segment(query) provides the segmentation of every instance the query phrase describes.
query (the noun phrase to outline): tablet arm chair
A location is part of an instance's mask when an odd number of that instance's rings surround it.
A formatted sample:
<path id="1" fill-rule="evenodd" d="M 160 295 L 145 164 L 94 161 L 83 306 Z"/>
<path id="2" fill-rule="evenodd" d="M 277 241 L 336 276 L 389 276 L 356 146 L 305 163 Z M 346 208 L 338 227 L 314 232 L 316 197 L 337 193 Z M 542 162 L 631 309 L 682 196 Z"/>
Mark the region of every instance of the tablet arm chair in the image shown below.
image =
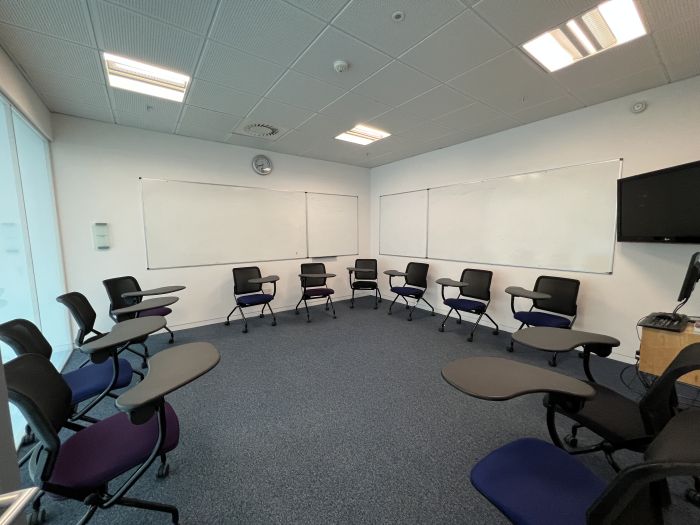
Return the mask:
<path id="1" fill-rule="evenodd" d="M 538 276 L 533 292 L 519 287 L 507 287 L 505 292 L 511 295 L 511 309 L 515 319 L 521 322 L 519 330 L 526 326 L 540 326 L 571 329 L 577 316 L 577 299 L 580 281 L 573 279 L 550 276 Z M 516 310 L 515 297 L 529 298 L 532 302 L 530 310 Z M 555 353 L 550 361 L 550 366 L 556 366 L 557 353 Z M 512 338 L 507 348 L 507 352 L 514 352 Z"/>
<path id="2" fill-rule="evenodd" d="M 348 267 L 349 277 L 349 282 L 352 294 L 351 298 L 350 309 L 354 308 L 355 290 L 374 290 L 374 309 L 378 309 L 378 303 L 381 303 L 381 295 L 377 281 L 378 276 L 377 271 L 377 259 L 356 259 L 353 267 Z"/>
<path id="3" fill-rule="evenodd" d="M 141 291 L 141 288 L 137 280 L 132 276 L 123 276 L 104 280 L 103 284 L 107 292 L 110 302 L 110 317 L 117 322 L 136 317 L 159 316 L 167 317 L 173 310 L 167 307 L 154 308 L 134 314 L 114 315 L 113 311 L 140 303 L 144 299 L 141 297 L 123 297 L 124 293 Z M 174 334 L 166 325 L 164 328 L 170 335 L 168 343 L 171 344 L 174 342 Z M 145 356 L 148 357 L 148 350 L 144 344 Z"/>
<path id="4" fill-rule="evenodd" d="M 248 332 L 248 323 L 243 311 L 247 307 L 263 305 L 259 317 L 264 319 L 264 313 L 266 306 L 269 310 L 273 319 L 272 326 L 276 326 L 276 317 L 270 305 L 276 294 L 276 283 L 279 279 L 278 275 L 273 275 L 262 277 L 258 266 L 233 268 L 234 292 L 234 297 L 236 304 L 232 311 L 228 315 L 224 324 L 227 326 L 230 325 L 230 316 L 238 309 L 239 309 L 244 322 L 243 334 Z M 273 287 L 272 294 L 265 293 L 262 285 L 266 283 L 272 283 Z"/>
<path id="5" fill-rule="evenodd" d="M 474 333 L 483 316 L 487 317 L 495 327 L 492 334 L 499 335 L 499 326 L 487 312 L 490 301 L 490 287 L 493 275 L 491 271 L 472 269 L 464 269 L 459 282 L 448 278 L 440 278 L 435 282 L 441 286 L 441 293 L 444 305 L 450 308 L 440 327 L 440 332 L 444 332 L 445 324 L 453 310 L 458 314 L 458 325 L 462 322 L 460 311 L 477 315 L 477 319 L 473 326 L 468 338 L 469 343 L 473 341 Z M 445 298 L 445 291 L 446 287 L 455 287 L 460 290 L 456 298 Z"/>
<path id="6" fill-rule="evenodd" d="M 546 523 L 601 525 L 663 525 L 663 508 L 670 502 L 663 490 L 669 477 L 700 475 L 700 449 L 697 445 L 697 430 L 700 426 L 700 411 L 688 410 L 674 417 L 646 450 L 643 461 L 624 469 L 608 484 L 573 457 L 549 443 L 530 438 L 516 440 L 492 452 L 476 464 L 471 471 L 471 481 L 474 487 L 515 524 L 538 525 Z"/>
<path id="7" fill-rule="evenodd" d="M 149 374 L 146 379 L 117 399 L 116 404 L 121 412 L 81 430 L 61 443 L 58 434 L 71 416 L 71 392 L 67 384 L 46 358 L 33 354 L 21 356 L 5 365 L 9 400 L 19 408 L 36 432 L 39 442 L 29 463 L 29 476 L 42 490 L 60 497 L 81 501 L 89 508 L 78 524 L 87 524 L 97 510 L 117 505 L 170 513 L 173 524 L 179 521 L 178 509 L 174 506 L 126 497 L 126 493 L 157 458 L 161 460 L 158 476 L 163 477 L 169 474 L 165 454 L 177 446 L 179 439 L 179 422 L 174 410 L 164 399 L 166 395 L 204 374 L 218 363 L 219 354 L 209 343 L 193 343 L 161 352 L 151 360 Z M 116 478 L 132 471 L 113 492 L 108 485 Z"/>
<path id="8" fill-rule="evenodd" d="M 384 272 L 389 278 L 390 289 L 396 295 L 389 308 L 388 315 L 392 315 L 392 308 L 397 299 L 401 297 L 406 304 L 406 309 L 409 309 L 408 321 L 412 321 L 412 315 L 419 301 L 424 301 L 431 309 L 431 315 L 435 316 L 435 311 L 433 307 L 424 297 L 427 287 L 427 276 L 429 265 L 424 263 L 409 262 L 405 272 L 393 270 L 388 270 Z M 403 286 L 393 286 L 392 279 L 395 277 L 404 277 L 404 282 Z M 407 297 L 415 299 L 415 304 L 411 307 L 408 302 Z"/>
<path id="9" fill-rule="evenodd" d="M 303 263 L 301 266 L 300 281 L 302 289 L 302 296 L 295 308 L 295 315 L 299 314 L 298 307 L 303 302 L 306 310 L 307 322 L 311 322 L 307 301 L 313 299 L 326 298 L 325 309 L 327 312 L 331 307 L 334 320 L 336 318 L 336 314 L 331 296 L 334 294 L 334 290 L 326 286 L 327 278 L 335 277 L 335 274 L 327 273 L 323 263 Z"/>

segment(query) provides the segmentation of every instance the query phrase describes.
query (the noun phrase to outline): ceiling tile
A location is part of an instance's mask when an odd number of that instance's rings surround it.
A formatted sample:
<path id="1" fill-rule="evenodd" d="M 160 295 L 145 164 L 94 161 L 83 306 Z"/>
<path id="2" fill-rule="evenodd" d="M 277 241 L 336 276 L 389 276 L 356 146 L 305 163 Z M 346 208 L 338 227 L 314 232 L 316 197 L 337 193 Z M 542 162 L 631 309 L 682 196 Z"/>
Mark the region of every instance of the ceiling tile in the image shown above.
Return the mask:
<path id="1" fill-rule="evenodd" d="M 178 128 L 178 133 L 186 134 L 189 130 L 208 129 L 220 136 L 222 141 L 237 125 L 241 121 L 241 117 L 212 111 L 192 106 L 185 106 Z"/>
<path id="2" fill-rule="evenodd" d="M 551 74 L 555 78 L 575 95 L 584 92 L 588 89 L 606 82 L 621 78 L 628 77 L 635 73 L 655 67 L 660 63 L 651 36 L 646 36 L 587 58 Z"/>
<path id="3" fill-rule="evenodd" d="M 432 121 L 451 132 L 456 132 L 461 131 L 481 125 L 487 122 L 496 120 L 503 117 L 503 115 L 483 104 L 477 102 L 466 107 L 447 114 L 446 114 Z M 513 125 L 517 125 L 517 122 L 511 119 Z"/>
<path id="4" fill-rule="evenodd" d="M 289 69 L 280 80 L 265 97 L 270 99 L 315 111 L 319 110 L 344 94 L 346 90 L 316 79 Z"/>
<path id="5" fill-rule="evenodd" d="M 230 135 L 228 132 L 222 133 L 210 127 L 200 128 L 193 126 L 184 128 L 180 127 L 175 134 L 208 141 L 220 142 L 225 143 Z"/>
<path id="6" fill-rule="evenodd" d="M 355 124 L 372 118 L 391 109 L 392 107 L 354 93 L 348 93 L 320 111 L 327 116 L 340 119 L 352 119 Z"/>
<path id="7" fill-rule="evenodd" d="M 292 67 L 295 70 L 346 89 L 350 89 L 377 71 L 391 60 L 388 56 L 375 50 L 363 43 L 329 26 Z M 342 73 L 338 73 L 334 70 L 333 63 L 340 59 L 345 60 L 349 65 L 348 70 Z"/>
<path id="8" fill-rule="evenodd" d="M 275 125 L 276 127 L 280 127 L 288 129 L 295 128 L 311 117 L 314 113 L 311 111 L 267 99 L 263 99 L 259 104 L 247 117 L 248 120 Z"/>
<path id="9" fill-rule="evenodd" d="M 419 117 L 399 108 L 400 109 L 393 109 L 367 122 L 368 125 L 381 129 L 393 135 L 420 125 L 425 120 Z"/>
<path id="10" fill-rule="evenodd" d="M 136 114 L 125 112 L 119 112 L 115 111 L 115 115 L 117 124 L 166 133 L 173 133 L 176 125 L 178 116 L 168 112 L 145 112 Z"/>
<path id="11" fill-rule="evenodd" d="M 66 75 L 98 82 L 104 82 L 104 76 L 98 52 L 96 50 L 55 38 L 0 23 L 0 45 L 25 69 L 40 69 L 54 71 Z"/>
<path id="12" fill-rule="evenodd" d="M 300 154 L 310 149 L 317 138 L 306 133 L 294 130 L 291 130 L 270 146 L 271 150 L 282 153 L 295 154 Z"/>
<path id="13" fill-rule="evenodd" d="M 650 26 L 650 31 L 655 31 L 669 26 L 678 24 L 699 16 L 700 8 L 697 0 L 667 0 L 663 1 L 655 0 L 637 0 L 637 3 Z"/>
<path id="14" fill-rule="evenodd" d="M 664 63 L 673 81 L 681 80 L 695 75 L 700 74 L 700 54 L 698 50 L 700 43 L 700 16 L 696 16 L 676 25 L 666 27 L 653 34 Z M 696 3 L 696 12 L 700 12 L 700 8 Z"/>
<path id="15" fill-rule="evenodd" d="M 63 39 L 89 46 L 95 45 L 90 18 L 83 0 L 33 0 L 29 2 L 25 0 L 3 0 L 0 4 L 0 21 Z"/>
<path id="16" fill-rule="evenodd" d="M 450 133 L 450 130 L 439 125 L 433 122 L 428 121 L 422 123 L 418 126 L 397 134 L 397 137 L 413 144 L 429 141 L 446 135 Z"/>
<path id="17" fill-rule="evenodd" d="M 210 26 L 216 5 L 218 0 L 108 0 L 108 1 L 160 20 L 187 30 L 204 35 Z"/>
<path id="18" fill-rule="evenodd" d="M 189 89 L 186 104 L 233 115 L 245 115 L 259 102 L 260 96 L 240 91 L 218 84 L 209 82 L 199 79 L 195 79 Z"/>
<path id="19" fill-rule="evenodd" d="M 27 71 L 31 85 L 38 91 L 43 94 L 68 100 L 76 101 L 80 101 L 88 105 L 109 108 L 109 100 L 107 96 L 107 89 L 104 84 L 59 74 L 55 72 L 44 70 L 35 70 L 31 69 Z"/>
<path id="20" fill-rule="evenodd" d="M 305 155 L 315 158 L 332 162 L 349 163 L 357 162 L 365 157 L 365 152 L 362 146 L 342 141 L 332 138 L 324 138 L 315 142 L 313 146 L 305 152 Z"/>
<path id="21" fill-rule="evenodd" d="M 109 106 L 93 106 L 85 104 L 83 101 L 70 100 L 57 97 L 50 95 L 43 95 L 44 100 L 53 113 L 59 113 L 77 117 L 113 123 L 114 120 Z"/>
<path id="22" fill-rule="evenodd" d="M 660 65 L 654 67 L 620 79 L 616 79 L 587 89 L 580 92 L 576 92 L 576 95 L 587 104 L 591 105 L 659 86 L 668 83 L 664 70 Z"/>
<path id="23" fill-rule="evenodd" d="M 233 2 L 223 2 L 220 6 L 210 33 L 212 39 L 225 43 L 244 51 L 281 64 L 286 66 L 299 56 L 321 31 L 326 26 L 323 22 L 299 9 L 279 0 L 237 0 Z"/>
<path id="24" fill-rule="evenodd" d="M 475 101 L 445 85 L 441 85 L 399 106 L 399 109 L 404 110 L 424 119 L 432 119 L 444 114 L 468 105 Z"/>
<path id="25" fill-rule="evenodd" d="M 449 82 L 453 87 L 491 106 L 505 112 L 510 113 L 543 103 L 548 100 L 563 97 L 566 93 L 557 82 L 524 56 L 520 51 L 513 49 L 486 63 L 456 78 Z"/>
<path id="26" fill-rule="evenodd" d="M 334 137 L 342 132 L 347 130 L 355 124 L 353 117 L 338 119 L 332 118 L 321 114 L 317 114 L 296 128 L 299 131 L 312 137 Z"/>
<path id="27" fill-rule="evenodd" d="M 394 61 L 354 88 L 352 91 L 391 106 L 396 106 L 437 86 L 439 82 L 397 61 Z"/>
<path id="28" fill-rule="evenodd" d="M 482 0 L 473 7 L 485 20 L 515 45 L 519 45 L 546 31 L 559 25 L 580 14 L 585 12 L 599 4 L 601 0 Z"/>
<path id="29" fill-rule="evenodd" d="M 333 22 L 335 26 L 353 35 L 376 48 L 396 57 L 426 37 L 465 9 L 464 4 L 456 0 L 385 0 L 379 2 L 375 0 L 353 0 Z M 403 10 L 405 17 L 402 22 L 395 22 L 392 18 L 392 13 Z"/>
<path id="30" fill-rule="evenodd" d="M 205 47 L 197 72 L 196 77 L 218 83 L 262 96 L 279 77 L 284 72 L 284 68 L 273 63 L 216 43 L 208 41 Z"/>
<path id="31" fill-rule="evenodd" d="M 331 20 L 348 2 L 348 0 L 286 0 L 290 3 L 306 11 L 327 21 Z"/>
<path id="32" fill-rule="evenodd" d="M 580 108 L 585 105 L 572 96 L 566 95 L 566 96 L 546 102 L 542 104 L 513 113 L 512 116 L 520 122 L 527 123 L 538 121 L 557 115 L 569 112 Z"/>
<path id="33" fill-rule="evenodd" d="M 508 50 L 513 46 L 502 37 L 472 11 L 467 10 L 401 56 L 400 60 L 444 82 Z"/>
<path id="34" fill-rule="evenodd" d="M 161 22 L 145 17 L 126 9 L 98 0 L 94 0 L 96 6 L 95 13 L 95 30 L 99 47 L 106 51 L 138 60 L 154 65 L 174 70 L 192 76 L 203 44 L 203 38 Z"/>
<path id="35" fill-rule="evenodd" d="M 227 143 L 235 145 L 258 149 L 267 150 L 275 143 L 266 139 L 237 134 L 231 134 L 226 140 Z"/>
<path id="36" fill-rule="evenodd" d="M 111 88 L 111 97 L 114 111 L 116 112 L 136 114 L 150 112 L 161 114 L 173 115 L 177 117 L 182 109 L 182 104 L 177 102 L 124 90 Z"/>

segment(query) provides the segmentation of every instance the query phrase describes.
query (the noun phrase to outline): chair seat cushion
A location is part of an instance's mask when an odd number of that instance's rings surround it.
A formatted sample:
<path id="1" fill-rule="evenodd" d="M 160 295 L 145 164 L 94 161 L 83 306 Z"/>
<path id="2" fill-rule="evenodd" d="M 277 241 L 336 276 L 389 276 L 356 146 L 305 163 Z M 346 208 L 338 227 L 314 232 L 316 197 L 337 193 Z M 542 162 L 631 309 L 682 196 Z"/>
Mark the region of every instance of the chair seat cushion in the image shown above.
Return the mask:
<path id="1" fill-rule="evenodd" d="M 119 413 L 100 421 L 74 434 L 61 445 L 49 483 L 63 487 L 77 489 L 90 489 L 98 487 L 140 464 L 147 459 L 156 443 L 158 436 L 158 419 L 157 414 L 141 426 L 132 424 L 125 413 Z M 179 440 L 179 421 L 172 407 L 167 402 L 165 406 L 166 422 L 166 437 L 161 451 L 167 452 L 175 448 Z"/>
<path id="2" fill-rule="evenodd" d="M 391 287 L 391 291 L 401 296 L 406 296 L 419 297 L 424 294 L 425 290 L 418 288 L 406 286 L 401 287 Z"/>
<path id="3" fill-rule="evenodd" d="M 316 297 L 325 297 L 334 294 L 334 290 L 329 288 L 308 288 L 303 295 L 303 299 L 308 299 Z"/>
<path id="4" fill-rule="evenodd" d="M 109 359 L 103 363 L 87 365 L 74 371 L 62 374 L 63 378 L 71 389 L 72 395 L 72 403 L 76 404 L 91 398 L 105 390 L 111 382 L 113 375 L 113 361 Z M 130 384 L 133 372 L 131 364 L 126 359 L 119 359 L 119 372 L 115 389 L 124 387 Z"/>
<path id="5" fill-rule="evenodd" d="M 354 281 L 352 284 L 352 288 L 358 290 L 356 289 L 372 290 L 377 288 L 377 282 L 373 281 L 369 281 L 357 280 L 359 281 Z"/>
<path id="6" fill-rule="evenodd" d="M 254 294 L 241 296 L 236 299 L 238 306 L 250 306 L 264 304 L 271 302 L 274 298 L 272 295 L 263 293 Z"/>
<path id="7" fill-rule="evenodd" d="M 607 441 L 616 444 L 633 440 L 643 440 L 647 436 L 639 407 L 636 402 L 600 384 L 589 382 L 597 394 L 591 399 L 586 401 L 582 409 L 574 413 L 564 412 L 559 407 L 557 411 L 580 423 Z M 643 442 L 639 444 L 638 451 L 642 452 L 646 448 Z"/>
<path id="8" fill-rule="evenodd" d="M 474 466 L 471 472 L 471 481 L 475 488 L 494 504 L 497 508 L 515 524 L 548 525 L 586 525 L 586 511 L 604 490 L 607 484 L 590 471 L 574 457 L 553 445 L 537 439 L 525 438 L 510 443 L 492 452 Z"/>
<path id="9" fill-rule="evenodd" d="M 146 310 L 139 313 L 139 317 L 156 316 L 166 316 L 173 312 L 169 307 L 161 307 L 159 308 L 155 308 Z"/>
<path id="10" fill-rule="evenodd" d="M 476 312 L 480 313 L 486 310 L 486 304 L 479 301 L 461 298 L 451 298 L 445 300 L 444 303 L 446 305 L 457 310 L 471 312 Z"/>
<path id="11" fill-rule="evenodd" d="M 568 318 L 556 315 L 538 311 L 526 312 L 528 311 L 520 311 L 515 313 L 514 318 L 529 326 L 539 326 L 559 328 L 570 328 L 571 321 Z"/>

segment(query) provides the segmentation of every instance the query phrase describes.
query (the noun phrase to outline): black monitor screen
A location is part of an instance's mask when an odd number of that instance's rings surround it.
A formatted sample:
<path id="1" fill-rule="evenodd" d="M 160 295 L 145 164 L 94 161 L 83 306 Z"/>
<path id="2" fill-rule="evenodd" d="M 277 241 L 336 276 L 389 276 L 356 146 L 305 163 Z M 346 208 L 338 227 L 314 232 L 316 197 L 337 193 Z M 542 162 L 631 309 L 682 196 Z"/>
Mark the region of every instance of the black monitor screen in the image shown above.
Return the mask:
<path id="1" fill-rule="evenodd" d="M 700 243 L 700 161 L 637 176 L 620 179 L 618 183 L 618 241 Z"/>

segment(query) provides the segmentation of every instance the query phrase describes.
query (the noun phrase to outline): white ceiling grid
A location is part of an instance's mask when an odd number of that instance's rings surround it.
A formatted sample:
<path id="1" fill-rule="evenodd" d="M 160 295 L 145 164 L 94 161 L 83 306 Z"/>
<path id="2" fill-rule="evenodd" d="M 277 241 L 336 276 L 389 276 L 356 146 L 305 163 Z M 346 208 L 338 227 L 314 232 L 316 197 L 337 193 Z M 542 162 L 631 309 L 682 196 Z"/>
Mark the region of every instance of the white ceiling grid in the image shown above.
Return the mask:
<path id="1" fill-rule="evenodd" d="M 170 133 L 369 167 L 376 166 L 700 74 L 700 5 L 697 0 L 636 0 L 650 35 L 548 74 L 517 47 L 523 42 L 597 5 L 597 0 L 304 0 L 3 0 L 0 4 L 0 45 L 9 53 L 53 112 Z M 184 104 L 108 88 L 101 56 L 103 50 L 184 72 L 194 78 Z M 333 140 L 333 136 L 363 121 L 391 132 L 393 136 L 366 147 Z M 255 121 L 271 124 L 284 131 L 274 141 L 241 135 L 243 126 Z M 345 73 L 336 73 L 332 63 L 341 58 L 351 65 Z M 403 22 L 393 21 L 392 13 L 403 11 Z"/>

